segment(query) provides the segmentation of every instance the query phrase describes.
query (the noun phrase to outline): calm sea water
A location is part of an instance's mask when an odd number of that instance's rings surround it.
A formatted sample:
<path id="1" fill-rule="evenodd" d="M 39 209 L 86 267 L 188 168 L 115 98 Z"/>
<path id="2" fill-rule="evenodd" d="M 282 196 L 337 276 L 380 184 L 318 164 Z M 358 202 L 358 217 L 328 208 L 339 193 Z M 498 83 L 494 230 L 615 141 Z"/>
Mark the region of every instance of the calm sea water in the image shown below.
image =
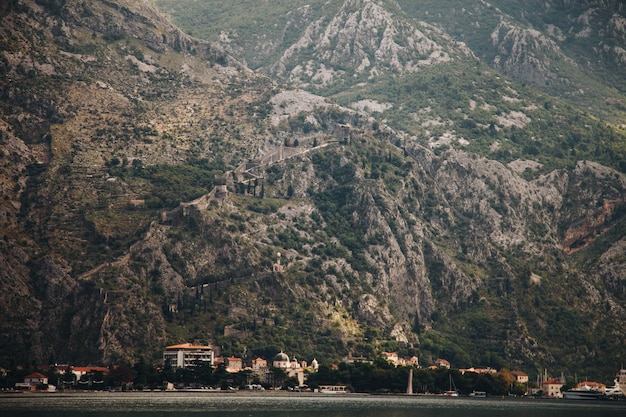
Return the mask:
<path id="1" fill-rule="evenodd" d="M 14 395 L 10 394 L 0 395 L 0 417 L 44 416 L 49 417 L 153 417 L 198 417 L 202 416 L 251 417 L 451 417 L 501 416 L 506 417 L 626 417 L 626 401 L 614 402 L 591 402 L 579 401 L 495 398 L 453 398 L 416 396 L 340 395 L 305 394 L 191 393 L 149 393 L 23 394 Z"/>

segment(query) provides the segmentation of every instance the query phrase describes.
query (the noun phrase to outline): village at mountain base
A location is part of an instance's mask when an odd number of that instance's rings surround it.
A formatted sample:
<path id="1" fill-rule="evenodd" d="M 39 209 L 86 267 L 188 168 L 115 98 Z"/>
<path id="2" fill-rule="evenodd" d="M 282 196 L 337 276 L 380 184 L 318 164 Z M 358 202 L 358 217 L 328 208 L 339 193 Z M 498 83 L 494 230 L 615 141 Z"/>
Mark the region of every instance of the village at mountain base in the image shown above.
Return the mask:
<path id="1" fill-rule="evenodd" d="M 192 343 L 184 343 L 166 347 L 163 353 L 162 366 L 181 372 L 192 371 L 201 367 L 209 368 L 215 371 L 220 370 L 227 375 L 245 375 L 243 382 L 237 387 L 229 386 L 213 387 L 176 383 L 165 380 L 159 390 L 207 390 L 211 389 L 246 390 L 285 389 L 284 381 L 288 379 L 292 381 L 288 389 L 292 391 L 311 391 L 329 393 L 348 393 L 351 386 L 340 383 L 316 386 L 312 390 L 307 383 L 310 375 L 318 372 L 320 367 L 317 360 L 313 359 L 310 364 L 303 360 L 292 358 L 282 351 L 275 355 L 269 363 L 266 359 L 259 357 L 250 360 L 245 358 L 215 356 L 215 350 L 212 346 Z M 51 392 L 71 390 L 94 390 L 113 389 L 104 383 L 105 378 L 114 373 L 120 373 L 120 367 L 79 366 L 61 365 L 38 366 L 12 388 L 3 387 L 2 392 Z M 564 377 L 556 378 L 549 377 L 547 371 L 537 376 L 537 381 L 531 382 L 525 372 L 517 370 L 501 370 L 509 375 L 515 385 L 525 387 L 523 395 L 548 398 L 583 399 L 622 399 L 626 394 L 626 369 L 621 369 L 614 379 L 614 385 L 610 386 L 594 381 L 585 381 L 567 385 Z M 382 352 L 380 358 L 393 367 L 407 367 L 411 369 L 420 369 L 439 370 L 452 369 L 450 362 L 444 359 L 437 359 L 429 368 L 421 368 L 417 357 L 401 358 L 394 352 Z M 458 370 L 461 375 L 468 373 L 483 375 L 494 375 L 500 372 L 490 367 L 472 367 Z M 373 363 L 366 358 L 345 358 L 344 363 Z M 143 389 L 143 387 L 133 387 L 129 381 L 126 385 L 120 385 L 117 389 Z M 49 375 L 55 375 L 57 385 L 51 383 Z M 413 373 L 408 377 L 410 386 Z M 336 370 L 339 365 L 331 365 Z"/>

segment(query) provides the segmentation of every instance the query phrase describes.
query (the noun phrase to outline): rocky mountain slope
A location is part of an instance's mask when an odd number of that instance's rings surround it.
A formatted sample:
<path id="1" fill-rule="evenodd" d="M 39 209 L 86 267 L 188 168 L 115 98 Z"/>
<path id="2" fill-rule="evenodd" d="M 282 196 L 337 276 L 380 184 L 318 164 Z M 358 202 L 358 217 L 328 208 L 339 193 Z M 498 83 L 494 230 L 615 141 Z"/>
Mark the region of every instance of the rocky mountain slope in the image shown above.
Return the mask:
<path id="1" fill-rule="evenodd" d="M 325 16 L 311 23 L 304 31 L 298 41 L 288 48 L 268 71 L 280 79 L 301 85 L 315 84 L 322 85 L 336 83 L 338 78 L 344 81 L 349 78 L 368 80 L 389 72 L 406 73 L 417 72 L 420 67 L 451 61 L 450 55 L 458 51 L 444 49 L 436 40 L 444 35 L 424 25 L 419 27 L 412 23 L 401 19 L 378 3 L 355 0 L 345 2 L 334 16 Z M 452 44 L 451 40 L 447 38 L 447 44 Z M 470 54 L 465 48 L 463 52 Z"/>
<path id="2" fill-rule="evenodd" d="M 154 176 L 171 188 L 158 167 L 169 166 L 188 160 L 210 160 L 215 166 L 240 162 L 242 155 L 253 155 L 270 140 L 262 115 L 273 86 L 248 71 L 214 45 L 192 39 L 168 23 L 146 2 L 93 1 L 77 2 L 51 1 L 14 1 L 2 6 L 2 234 L 2 297 L 4 354 L 15 360 L 47 360 L 50 355 L 71 359 L 84 356 L 99 359 L 107 341 L 106 322 L 116 327 L 117 350 L 134 352 L 150 346 L 150 354 L 166 340 L 162 321 L 144 297 L 134 295 L 124 306 L 134 312 L 120 311 L 116 317 L 103 300 L 103 291 L 82 278 L 84 273 L 127 252 L 130 244 L 142 237 L 154 219 L 154 210 L 145 208 L 151 202 L 160 205 L 159 194 L 154 195 Z M 203 183 L 174 185 L 192 197 L 209 188 L 215 174 L 200 176 Z M 136 173 L 128 182 L 110 174 L 109 167 Z M 190 170 L 181 174 L 199 176 Z"/>
<path id="3" fill-rule="evenodd" d="M 626 304 L 624 248 L 626 178 L 623 173 L 624 135 L 612 122 L 599 120 L 556 98 L 516 82 L 481 62 L 483 54 L 430 23 L 415 22 L 399 2 L 346 1 L 293 9 L 298 34 L 263 56 L 266 71 L 291 84 L 285 88 L 247 69 L 219 46 L 185 35 L 160 16 L 148 2 L 95 0 L 78 2 L 19 0 L 2 7 L 2 127 L 2 230 L 0 267 L 2 316 L 2 364 L 54 361 L 117 363 L 144 357 L 156 360 L 165 344 L 198 340 L 217 345 L 228 355 L 287 350 L 300 356 L 336 360 L 346 355 L 371 356 L 384 349 L 419 355 L 423 364 L 444 356 L 456 366 L 492 365 L 612 376 L 616 358 L 624 358 Z M 304 89 L 331 96 L 331 102 Z"/>
<path id="4" fill-rule="evenodd" d="M 376 1 L 368 0 L 291 2 L 287 5 L 265 3 L 247 7 L 245 2 L 225 9 L 218 1 L 207 0 L 203 2 L 162 0 L 152 0 L 178 24 L 202 37 L 220 42 L 230 53 L 249 63 L 251 67 L 315 89 L 325 95 L 363 81 L 369 82 L 382 76 L 423 67 L 432 61 L 449 60 L 459 53 L 471 53 L 485 64 L 522 83 L 530 85 L 563 99 L 575 107 L 613 121 L 624 120 L 624 21 L 626 13 L 620 1 L 532 1 L 523 5 L 505 0 L 464 2 L 461 6 L 457 1 Z"/>
<path id="5" fill-rule="evenodd" d="M 522 6 L 514 2 L 504 1 L 472 1 L 461 7 L 454 1 L 417 3 L 400 0 L 399 4 L 410 15 L 441 26 L 455 38 L 466 43 L 485 63 L 518 81 L 535 86 L 551 94 L 559 96 L 583 110 L 611 120 L 621 120 L 623 111 L 624 77 L 624 50 L 626 9 L 621 1 L 528 1 Z"/>

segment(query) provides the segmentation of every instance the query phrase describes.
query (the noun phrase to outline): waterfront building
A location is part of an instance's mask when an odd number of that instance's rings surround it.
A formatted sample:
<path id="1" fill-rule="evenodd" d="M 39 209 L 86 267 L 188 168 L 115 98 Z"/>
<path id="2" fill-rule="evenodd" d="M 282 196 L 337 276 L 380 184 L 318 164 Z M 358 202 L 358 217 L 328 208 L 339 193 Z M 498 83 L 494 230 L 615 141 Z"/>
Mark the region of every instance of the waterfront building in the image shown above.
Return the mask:
<path id="1" fill-rule="evenodd" d="M 227 371 L 232 373 L 236 373 L 242 370 L 243 368 L 243 360 L 240 358 L 233 357 L 229 357 L 227 358 L 226 359 L 226 369 Z"/>
<path id="2" fill-rule="evenodd" d="M 163 353 L 163 361 L 165 365 L 169 365 L 175 368 L 188 368 L 196 366 L 200 362 L 207 363 L 212 366 L 214 365 L 214 350 L 212 346 L 200 345 L 196 345 L 189 343 L 168 346 Z"/>
<path id="3" fill-rule="evenodd" d="M 256 372 L 263 370 L 267 368 L 267 360 L 263 359 L 264 358 L 256 357 L 258 358 L 252 360 L 252 369 L 255 373 Z"/>
<path id="4" fill-rule="evenodd" d="M 561 389 L 564 385 L 562 381 L 557 379 L 548 379 L 542 383 L 543 396 L 553 398 L 563 398 L 562 394 Z"/>
<path id="5" fill-rule="evenodd" d="M 28 391 L 33 391 L 40 387 L 48 385 L 48 377 L 45 375 L 38 372 L 30 374 L 25 377 L 23 383 L 16 383 L 15 386 L 16 389 Z"/>
<path id="6" fill-rule="evenodd" d="M 515 371 L 511 371 L 511 373 L 515 378 L 515 383 L 518 384 L 525 384 L 529 382 L 529 379 L 528 374 L 522 371 L 513 370 Z"/>
<path id="7" fill-rule="evenodd" d="M 273 367 L 278 368 L 284 370 L 287 377 L 289 378 L 296 377 L 299 386 L 304 386 L 304 370 L 306 367 L 306 362 L 300 362 L 295 358 L 292 360 L 290 360 L 288 355 L 281 351 L 281 352 L 276 355 L 273 360 Z"/>

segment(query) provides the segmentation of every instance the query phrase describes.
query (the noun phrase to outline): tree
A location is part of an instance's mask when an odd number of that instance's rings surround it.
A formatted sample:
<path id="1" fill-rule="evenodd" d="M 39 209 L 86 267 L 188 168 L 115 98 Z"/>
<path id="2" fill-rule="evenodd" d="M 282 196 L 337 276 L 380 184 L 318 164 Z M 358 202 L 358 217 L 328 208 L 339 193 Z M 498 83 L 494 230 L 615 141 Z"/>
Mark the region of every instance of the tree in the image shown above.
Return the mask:
<path id="1" fill-rule="evenodd" d="M 104 385 L 104 373 L 99 370 L 92 373 L 92 380 L 93 388 L 96 389 L 101 389 Z"/>
<path id="2" fill-rule="evenodd" d="M 197 382 L 203 385 L 209 385 L 213 383 L 213 378 L 214 378 L 212 366 L 207 362 L 203 361 L 199 361 L 199 363 L 195 367 L 194 372 Z"/>
<path id="3" fill-rule="evenodd" d="M 133 370 L 136 375 L 133 381 L 140 384 L 144 385 L 148 385 L 148 377 L 150 373 L 150 366 L 142 356 L 133 367 Z"/>
<path id="4" fill-rule="evenodd" d="M 283 368 L 270 367 L 269 373 L 270 375 L 270 383 L 272 387 L 277 387 L 282 386 L 287 376 L 286 372 Z"/>
<path id="5" fill-rule="evenodd" d="M 70 367 L 68 367 L 62 377 L 62 381 L 64 388 L 67 387 L 75 386 L 76 384 L 77 378 Z"/>
<path id="6" fill-rule="evenodd" d="M 168 360 L 165 365 L 159 374 L 159 375 L 161 382 L 174 382 L 176 377 L 175 370 L 171 365 L 171 364 Z"/>
<path id="7" fill-rule="evenodd" d="M 128 387 L 134 381 L 136 374 L 130 367 L 125 365 L 121 365 L 113 368 L 109 374 L 110 385 L 115 386 L 120 386 L 124 389 Z"/>
<path id="8" fill-rule="evenodd" d="M 137 173 L 141 173 L 143 169 L 143 165 L 142 160 L 138 159 L 133 159 L 132 164 L 133 170 Z"/>
<path id="9" fill-rule="evenodd" d="M 506 385 L 510 387 L 515 381 L 515 376 L 511 373 L 509 369 L 505 368 L 502 368 L 498 373 L 498 374 L 502 379 Z"/>
<path id="10" fill-rule="evenodd" d="M 297 387 L 299 387 L 299 382 L 297 377 L 293 376 L 285 379 L 283 385 L 283 387 L 289 389 L 293 389 Z"/>

